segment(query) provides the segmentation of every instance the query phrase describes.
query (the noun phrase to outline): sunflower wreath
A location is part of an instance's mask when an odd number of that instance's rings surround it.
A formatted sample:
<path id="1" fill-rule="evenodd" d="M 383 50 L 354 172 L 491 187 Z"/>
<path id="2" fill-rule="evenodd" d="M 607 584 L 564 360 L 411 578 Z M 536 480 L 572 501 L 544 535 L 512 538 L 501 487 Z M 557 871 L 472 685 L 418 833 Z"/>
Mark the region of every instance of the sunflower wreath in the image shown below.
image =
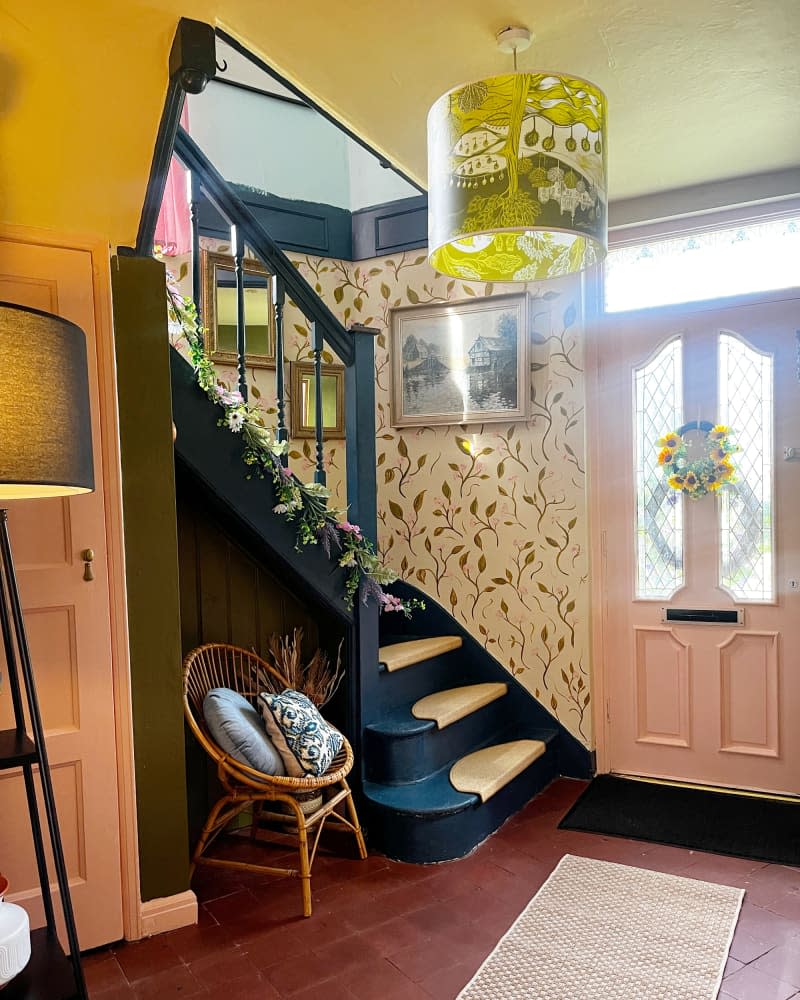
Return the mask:
<path id="1" fill-rule="evenodd" d="M 657 443 L 659 448 L 658 463 L 663 469 L 668 485 L 673 489 L 695 499 L 710 493 L 715 493 L 721 488 L 734 482 L 735 468 L 729 456 L 740 449 L 730 440 L 731 428 L 720 424 L 715 425 L 708 421 L 692 421 L 660 438 Z M 694 429 L 705 433 L 705 455 L 692 462 L 687 461 L 687 444 L 684 436 Z"/>

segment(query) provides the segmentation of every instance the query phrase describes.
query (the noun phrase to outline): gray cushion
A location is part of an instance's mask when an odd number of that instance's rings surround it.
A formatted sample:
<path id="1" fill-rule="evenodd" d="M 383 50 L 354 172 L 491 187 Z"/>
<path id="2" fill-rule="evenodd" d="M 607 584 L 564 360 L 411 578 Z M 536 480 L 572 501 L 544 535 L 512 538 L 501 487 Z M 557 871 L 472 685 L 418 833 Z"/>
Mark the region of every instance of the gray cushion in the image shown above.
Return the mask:
<path id="1" fill-rule="evenodd" d="M 203 712 L 210 734 L 219 747 L 237 761 L 266 774 L 285 775 L 285 769 L 282 759 L 266 732 L 264 722 L 259 712 L 242 696 L 233 690 L 225 688 L 213 688 L 206 694 L 203 704 Z"/>

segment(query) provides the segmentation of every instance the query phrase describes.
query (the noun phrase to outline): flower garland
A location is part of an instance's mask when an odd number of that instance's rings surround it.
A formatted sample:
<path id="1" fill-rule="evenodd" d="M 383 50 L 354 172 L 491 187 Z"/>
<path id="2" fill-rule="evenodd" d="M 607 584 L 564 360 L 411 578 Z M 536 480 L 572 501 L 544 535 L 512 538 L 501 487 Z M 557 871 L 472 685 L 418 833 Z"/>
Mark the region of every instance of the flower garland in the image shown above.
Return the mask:
<path id="1" fill-rule="evenodd" d="M 695 499 L 710 493 L 716 492 L 721 488 L 734 482 L 735 469 L 729 456 L 740 449 L 730 441 L 731 428 L 722 424 L 713 425 L 707 421 L 693 421 L 661 437 L 657 443 L 659 448 L 658 463 L 663 469 L 668 485 L 673 489 Z M 687 444 L 685 436 L 691 429 L 705 432 L 705 455 L 692 462 L 687 461 Z"/>
<path id="2" fill-rule="evenodd" d="M 359 526 L 344 519 L 344 513 L 328 506 L 330 492 L 323 484 L 302 482 L 280 461 L 288 449 L 288 442 L 277 440 L 264 422 L 263 415 L 257 406 L 245 402 L 240 392 L 226 387 L 217 377 L 214 365 L 206 353 L 201 340 L 198 315 L 193 301 L 183 296 L 173 275 L 167 269 L 167 308 L 170 333 L 185 336 L 198 383 L 209 399 L 224 410 L 218 424 L 243 437 L 243 460 L 259 478 L 270 476 L 278 502 L 272 510 L 297 525 L 296 551 L 309 544 L 321 544 L 329 558 L 337 552 L 339 565 L 347 570 L 345 586 L 345 605 L 352 609 L 360 585 L 364 605 L 373 596 L 382 611 L 404 613 L 408 618 L 414 608 L 424 609 L 425 603 L 415 599 L 403 600 L 381 589 L 398 579 L 398 575 L 383 564 Z"/>

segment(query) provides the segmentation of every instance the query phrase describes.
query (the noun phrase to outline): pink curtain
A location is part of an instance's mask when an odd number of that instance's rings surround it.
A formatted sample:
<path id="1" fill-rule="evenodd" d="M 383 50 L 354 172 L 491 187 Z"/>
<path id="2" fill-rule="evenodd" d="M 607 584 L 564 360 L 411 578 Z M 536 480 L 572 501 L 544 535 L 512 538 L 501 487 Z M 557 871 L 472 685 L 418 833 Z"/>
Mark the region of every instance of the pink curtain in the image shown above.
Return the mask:
<path id="1" fill-rule="evenodd" d="M 187 172 L 173 155 L 155 233 L 155 243 L 161 246 L 163 256 L 174 256 L 189 253 L 191 249 L 191 233 L 189 208 L 187 196 Z M 188 105 L 185 101 L 181 117 L 181 125 L 188 130 Z"/>

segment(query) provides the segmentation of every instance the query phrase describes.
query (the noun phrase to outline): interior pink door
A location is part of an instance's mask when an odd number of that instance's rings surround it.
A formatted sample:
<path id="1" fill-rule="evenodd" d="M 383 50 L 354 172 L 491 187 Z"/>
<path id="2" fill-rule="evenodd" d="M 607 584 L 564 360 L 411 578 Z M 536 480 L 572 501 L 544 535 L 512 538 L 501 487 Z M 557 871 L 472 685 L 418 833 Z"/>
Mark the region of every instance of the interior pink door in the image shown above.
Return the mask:
<path id="1" fill-rule="evenodd" d="M 33 666 L 43 718 L 65 854 L 81 949 L 92 948 L 122 937 L 122 901 L 114 707 L 102 468 L 99 431 L 92 260 L 87 252 L 29 245 L 0 240 L 0 299 L 54 312 L 75 322 L 86 332 L 92 406 L 96 492 L 81 497 L 9 502 L 9 525 Z M 35 927 L 44 923 L 23 782 L 19 770 L 0 773 L 0 868 L 12 884 L 10 898 L 25 906 Z M 4 679 L 0 683 L 0 729 L 13 727 L 13 711 Z M 93 580 L 85 580 L 82 551 L 93 549 Z M 0 677 L 8 676 L 3 653 L 0 649 Z"/>
<path id="2" fill-rule="evenodd" d="M 727 308 L 684 307 L 608 316 L 599 337 L 598 452 L 602 458 L 594 472 L 602 546 L 602 640 L 607 701 L 605 727 L 607 759 L 614 772 L 800 795 L 800 728 L 795 721 L 800 692 L 800 380 L 797 331 L 800 327 L 800 298 L 785 293 Z M 658 464 L 659 438 L 691 421 L 729 424 L 742 449 L 731 456 L 736 480 L 734 487 L 691 499 L 670 488 Z M 711 624 L 670 619 L 709 610 L 734 613 L 739 621 Z M 708 453 L 702 432 L 688 431 L 690 462 Z"/>

